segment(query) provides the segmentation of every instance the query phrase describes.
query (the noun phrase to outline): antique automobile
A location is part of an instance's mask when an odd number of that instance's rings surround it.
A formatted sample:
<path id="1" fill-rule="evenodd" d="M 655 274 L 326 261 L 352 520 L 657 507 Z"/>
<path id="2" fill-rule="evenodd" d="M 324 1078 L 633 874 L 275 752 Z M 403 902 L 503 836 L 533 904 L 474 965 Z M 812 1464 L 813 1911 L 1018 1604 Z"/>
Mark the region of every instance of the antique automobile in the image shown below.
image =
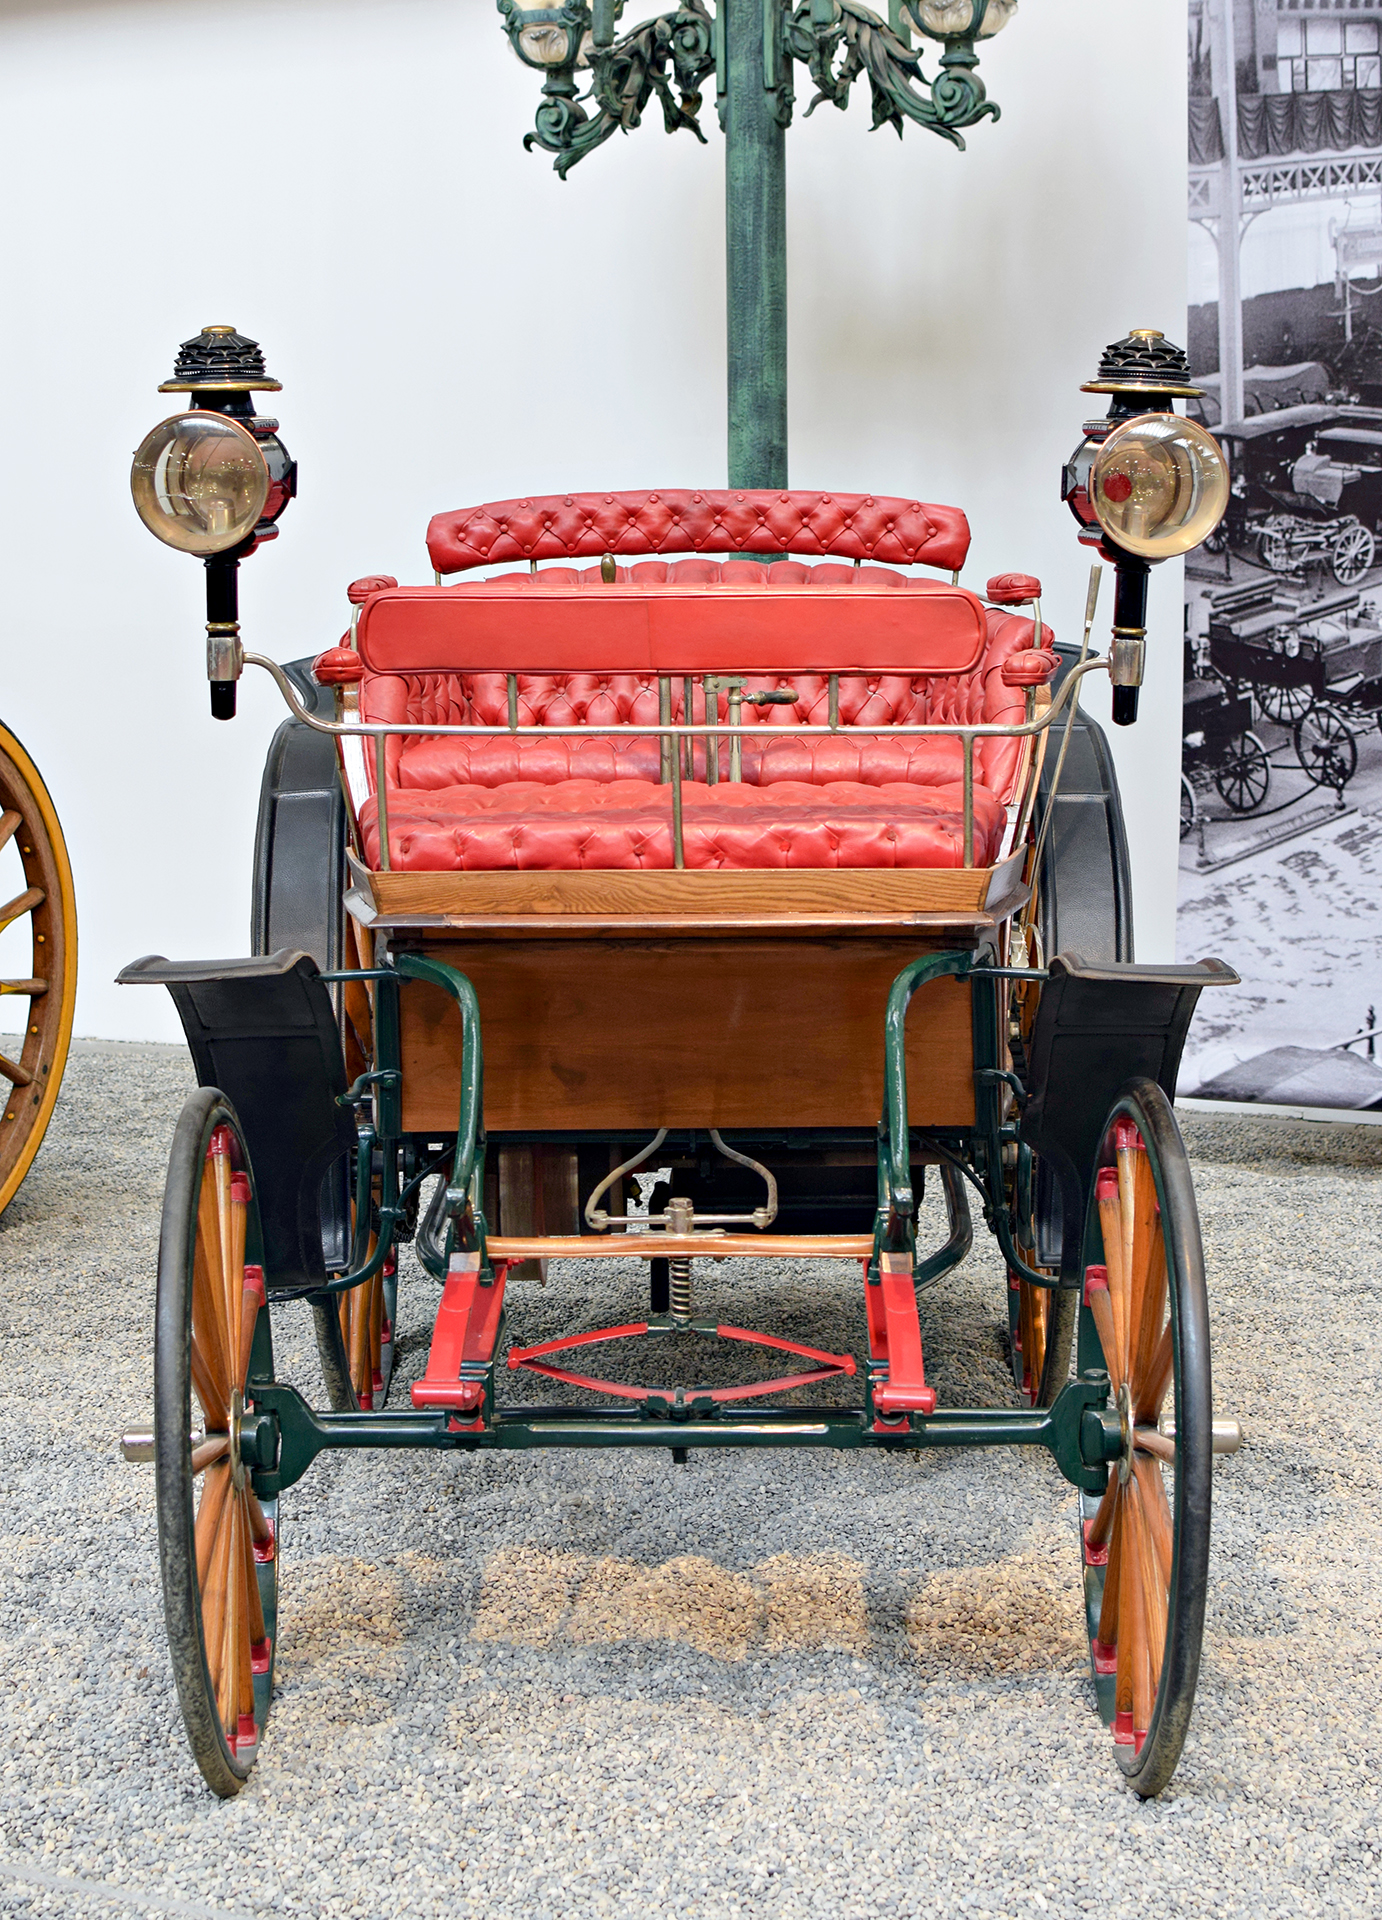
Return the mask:
<path id="1" fill-rule="evenodd" d="M 71 868 L 58 816 L 37 768 L 17 738 L 0 724 L 0 958 L 0 1036 L 14 1027 L 18 1040 L 13 1058 L 0 1050 L 0 1082 L 6 1083 L 0 1113 L 0 1213 L 4 1212 L 36 1157 L 56 1104 L 70 1042 L 76 997 L 77 925 Z"/>
<path id="2" fill-rule="evenodd" d="M 219 1795 L 240 1789 L 265 1737 L 279 1632 L 280 1502 L 324 1450 L 398 1447 L 454 1453 L 573 1447 L 665 1449 L 674 1463 L 732 1448 L 1044 1447 L 1079 1495 L 1078 1555 L 1095 1697 L 1119 1764 L 1138 1795 L 1158 1793 L 1178 1759 L 1196 1686 L 1208 1572 L 1211 1454 L 1235 1444 L 1235 1423 L 1213 1421 L 1205 1268 L 1190 1172 L 1171 1105 L 1182 1042 L 1201 989 L 1236 978 L 1224 964 L 1134 965 L 1122 816 L 1104 736 L 1078 709 L 1085 679 L 1110 674 L 1116 722 L 1136 719 L 1150 566 L 1199 542 L 1223 511 L 1228 481 L 1214 441 L 1175 413 L 1185 356 L 1151 331 L 1114 344 L 1088 390 L 1109 396 L 1065 472 L 1081 535 L 1118 576 L 1110 653 L 1092 650 L 1097 568 L 1079 644 L 1056 649 L 1032 576 L 996 576 L 982 597 L 961 583 L 971 535 L 963 512 L 913 499 L 772 489 L 574 493 L 439 512 L 426 533 L 435 581 L 356 580 L 342 642 L 289 667 L 241 648 L 234 569 L 274 527 L 291 491 L 291 463 L 253 396 L 271 384 L 254 341 L 211 328 L 183 346 L 173 383 L 191 404 L 152 431 L 134 462 L 134 498 L 149 527 L 208 564 L 208 667 L 215 713 L 229 716 L 245 667 L 270 674 L 291 711 L 270 751 L 260 813 L 253 956 L 209 961 L 136 960 L 120 978 L 172 992 L 200 1080 L 176 1127 L 163 1212 L 154 1339 L 154 1424 L 125 1437 L 126 1457 L 155 1463 L 164 1600 L 176 1682 L 195 1761 Z M 973 1190 L 1003 1255 L 1016 1406 L 942 1407 L 925 1374 L 917 1297 L 966 1257 Z M 785 1277 L 803 1266 L 863 1296 L 861 1351 L 833 1350 L 736 1319 L 739 1263 Z M 625 1275 L 614 1324 L 589 1311 L 546 1340 L 517 1339 L 544 1264 L 596 1260 Z M 441 1288 L 425 1366 L 392 1407 L 400 1246 Z M 316 1408 L 275 1373 L 272 1318 L 286 1300 L 312 1303 L 330 1407 Z M 927 1172 L 945 1200 L 942 1244 L 917 1236 Z M 640 1208 L 638 1171 L 661 1176 Z"/>
<path id="3" fill-rule="evenodd" d="M 1274 573 L 1297 573 L 1312 563 L 1329 567 L 1340 585 L 1356 584 L 1375 563 L 1377 529 L 1382 518 L 1382 410 L 1322 402 L 1288 407 L 1214 429 L 1232 474 L 1229 509 L 1212 542 L 1221 552 L 1226 545 L 1251 555 Z"/>
<path id="4" fill-rule="evenodd" d="M 1382 726 L 1382 632 L 1374 600 L 1364 601 L 1358 592 L 1336 592 L 1315 600 L 1297 598 L 1273 582 L 1261 582 L 1215 596 L 1211 606 L 1208 646 L 1211 669 L 1232 688 L 1246 687 L 1263 714 L 1289 730 L 1298 764 L 1316 785 L 1332 788 L 1340 796 L 1358 768 L 1357 728 L 1375 719 Z"/>

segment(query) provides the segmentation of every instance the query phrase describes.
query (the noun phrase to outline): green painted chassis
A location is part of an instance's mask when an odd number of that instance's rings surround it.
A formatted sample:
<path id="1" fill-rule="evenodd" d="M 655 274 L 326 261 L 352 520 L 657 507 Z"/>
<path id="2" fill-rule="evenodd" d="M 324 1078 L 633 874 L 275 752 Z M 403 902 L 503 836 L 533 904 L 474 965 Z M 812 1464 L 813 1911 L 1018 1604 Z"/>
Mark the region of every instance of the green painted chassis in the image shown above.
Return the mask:
<path id="1" fill-rule="evenodd" d="M 1081 1328 L 1081 1355 L 1095 1361 L 1062 1387 L 1048 1408 L 949 1409 L 876 1423 L 869 1369 L 863 1368 L 864 1400 L 857 1408 L 760 1408 L 747 1416 L 729 1415 L 707 1399 L 691 1396 L 677 1409 L 507 1408 L 495 1404 L 494 1371 L 503 1342 L 502 1319 L 491 1360 L 483 1369 L 480 1421 L 463 1423 L 450 1411 L 316 1413 L 294 1388 L 252 1374 L 240 1445 L 260 1499 L 271 1499 L 300 1479 L 320 1452 L 343 1448 L 414 1448 L 452 1451 L 591 1446 L 925 1448 L 1027 1445 L 1046 1447 L 1071 1485 L 1100 1493 L 1122 1444 L 1118 1420 L 1108 1409 L 1109 1384 L 1092 1330 Z M 918 1260 L 911 1158 L 916 1150 L 954 1167 L 979 1190 L 985 1218 L 1013 1274 L 1044 1288 L 1059 1286 L 1059 1277 L 1028 1267 L 1013 1244 L 1004 1151 L 1016 1148 L 1019 1193 L 1030 1190 L 1031 1151 L 1004 1115 L 1004 1090 L 1015 1078 L 1001 1064 L 1002 981 L 1045 979 L 1042 971 L 999 967 L 983 949 L 936 952 L 910 962 L 892 984 L 885 1019 L 885 1098 L 878 1134 L 877 1213 L 866 1284 L 876 1284 L 885 1252 L 910 1257 L 916 1287 L 927 1286 L 965 1256 L 967 1233 Z M 408 981 L 427 981 L 453 997 L 463 1025 L 458 1126 L 444 1200 L 445 1238 L 438 1247 L 417 1249 L 428 1270 L 444 1278 L 452 1252 L 479 1254 L 481 1286 L 494 1283 L 480 1198 L 484 1194 L 483 1055 L 479 1003 L 469 979 L 451 966 L 418 953 L 402 952 L 365 974 L 324 973 L 323 982 L 368 978 L 375 984 L 376 1064 L 344 1097 L 374 1114 L 360 1121 L 356 1176 L 356 1219 L 373 1221 L 378 1240 L 370 1259 L 328 1282 L 329 1295 L 363 1284 L 379 1271 L 404 1228 L 409 1194 L 399 1178 L 403 1134 L 398 995 Z M 972 994 L 976 1119 L 973 1128 L 919 1132 L 908 1127 L 905 1033 L 908 1006 L 918 987 L 945 976 L 968 982 Z M 357 1224 L 356 1248 L 368 1244 Z"/>

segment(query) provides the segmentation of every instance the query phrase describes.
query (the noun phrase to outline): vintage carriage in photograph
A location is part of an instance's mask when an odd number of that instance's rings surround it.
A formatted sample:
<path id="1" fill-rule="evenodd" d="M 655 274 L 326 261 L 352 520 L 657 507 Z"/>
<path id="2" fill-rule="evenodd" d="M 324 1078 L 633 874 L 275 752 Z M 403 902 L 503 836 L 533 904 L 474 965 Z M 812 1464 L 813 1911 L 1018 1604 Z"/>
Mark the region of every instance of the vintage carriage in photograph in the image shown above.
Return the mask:
<path id="1" fill-rule="evenodd" d="M 1213 550 L 1231 549 L 1253 559 L 1275 574 L 1298 574 L 1313 565 L 1328 569 L 1341 587 L 1360 582 L 1376 563 L 1378 529 L 1382 524 L 1382 410 L 1319 401 L 1282 408 L 1213 428 L 1227 458 L 1232 477 L 1229 509 L 1211 542 Z"/>
<path id="2" fill-rule="evenodd" d="M 1271 790 L 1271 763 L 1267 748 L 1253 728 L 1253 699 L 1212 674 L 1187 678 L 1184 683 L 1180 831 L 1181 840 L 1187 838 L 1201 817 L 1200 797 L 1212 787 L 1231 814 L 1248 815 L 1263 807 Z"/>
<path id="3" fill-rule="evenodd" d="M 1086 538 L 1118 574 L 1111 651 L 1092 651 L 1096 568 L 1082 638 L 1056 645 L 1027 574 L 962 585 L 970 535 L 963 512 L 913 499 L 769 489 L 568 494 L 439 513 L 426 531 L 434 582 L 357 579 L 341 644 L 286 667 L 240 648 L 235 571 L 287 506 L 295 471 L 254 393 L 271 385 L 254 341 L 212 328 L 185 345 L 172 388 L 191 404 L 151 432 L 134 463 L 135 504 L 158 536 L 206 561 L 212 711 L 228 718 L 246 665 L 271 674 L 290 709 L 266 765 L 256 856 L 254 954 L 222 961 L 140 959 L 120 977 L 171 991 L 198 1071 L 173 1144 L 160 1242 L 152 1428 L 126 1436 L 126 1457 L 155 1461 L 165 1608 L 180 1702 L 197 1765 L 220 1795 L 239 1789 L 264 1739 L 276 1655 L 281 1499 L 325 1449 L 659 1448 L 679 1462 L 727 1448 L 1045 1447 L 1080 1497 L 1071 1579 L 1082 1583 L 1095 1698 L 1135 1791 L 1159 1792 L 1180 1754 L 1196 1682 L 1208 1570 L 1212 1401 L 1204 1263 L 1191 1179 L 1170 1098 L 1199 991 L 1235 977 L 1223 964 L 1134 965 L 1127 852 L 1108 745 L 1077 703 L 1089 675 L 1110 674 L 1117 722 L 1136 718 L 1149 565 L 1200 540 L 1221 514 L 1228 484 L 1213 441 L 1174 413 L 1184 356 L 1149 332 L 1110 347 L 1092 389 L 1111 403 L 1067 467 L 1065 490 Z M 926 1378 L 916 1300 L 970 1250 L 974 1196 L 1002 1254 L 1016 1406 L 942 1408 Z M 859 1347 L 831 1351 L 737 1321 L 733 1261 L 860 1289 Z M 524 1346 L 509 1335 L 508 1302 L 549 1262 L 623 1262 L 623 1318 Z M 396 1385 L 398 1251 L 409 1244 L 440 1290 L 425 1368 L 403 1394 Z M 318 1409 L 275 1374 L 272 1314 L 293 1298 L 312 1303 L 329 1406 Z M 917 1233 L 928 1172 L 945 1198 L 940 1244 Z M 661 1177 L 640 1208 L 638 1172 Z"/>
<path id="4" fill-rule="evenodd" d="M 1288 730 L 1297 763 L 1312 782 L 1341 796 L 1358 769 L 1358 731 L 1382 724 L 1382 630 L 1376 603 L 1356 591 L 1336 591 L 1310 601 L 1283 592 L 1276 583 L 1260 581 L 1214 596 L 1208 631 L 1208 663 L 1233 700 L 1249 696 L 1263 716 Z"/>

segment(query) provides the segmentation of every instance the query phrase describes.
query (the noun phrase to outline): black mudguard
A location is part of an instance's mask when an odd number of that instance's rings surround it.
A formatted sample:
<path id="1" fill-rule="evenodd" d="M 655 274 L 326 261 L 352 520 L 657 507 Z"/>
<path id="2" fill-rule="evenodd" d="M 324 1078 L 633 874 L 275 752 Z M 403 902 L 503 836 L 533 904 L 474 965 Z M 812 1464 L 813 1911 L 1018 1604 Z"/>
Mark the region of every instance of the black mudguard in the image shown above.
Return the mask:
<path id="1" fill-rule="evenodd" d="M 1200 993 L 1206 986 L 1235 984 L 1239 976 L 1223 962 L 1209 958 L 1190 966 L 1147 966 L 1091 963 L 1076 953 L 1064 953 L 1050 961 L 1030 1042 L 1028 1096 L 1021 1118 L 1021 1136 L 1049 1171 L 1059 1198 L 1061 1287 L 1075 1289 L 1082 1283 L 1084 1236 L 1102 1131 L 1115 1101 L 1130 1080 L 1145 1076 L 1173 1100 L 1184 1039 Z"/>
<path id="2" fill-rule="evenodd" d="M 290 718 L 280 725 L 270 745 L 261 786 L 253 871 L 251 946 L 257 956 L 291 949 L 308 953 L 324 971 L 345 964 L 345 891 L 347 823 L 334 739 Z M 312 678 L 310 659 L 288 663 L 284 668 L 308 709 L 324 718 L 332 718 L 330 695 Z"/>
<path id="3" fill-rule="evenodd" d="M 1131 880 L 1123 814 L 1111 752 L 1102 727 L 1082 710 L 1076 716 L 1043 856 L 1040 895 L 1044 953 L 1075 952 L 1092 962 L 1131 962 L 1134 957 Z M 1050 790 L 1063 739 L 1063 723 L 1054 724 L 1040 779 L 1035 823 L 1038 833 L 1050 804 Z M 1052 686 L 1056 690 L 1079 655 L 1075 648 L 1057 647 L 1061 668 Z"/>
<path id="4" fill-rule="evenodd" d="M 354 1119 L 336 1100 L 347 1088 L 334 1008 L 311 956 L 287 950 L 266 957 L 175 963 L 154 955 L 134 962 L 118 975 L 119 984 L 160 984 L 168 987 L 181 1018 L 200 1085 L 217 1087 L 227 1095 L 241 1120 L 249 1153 L 262 1224 L 266 1280 L 271 1291 L 320 1288 L 332 1267 L 341 1268 L 347 1259 L 345 1193 L 349 1157 L 357 1139 Z"/>

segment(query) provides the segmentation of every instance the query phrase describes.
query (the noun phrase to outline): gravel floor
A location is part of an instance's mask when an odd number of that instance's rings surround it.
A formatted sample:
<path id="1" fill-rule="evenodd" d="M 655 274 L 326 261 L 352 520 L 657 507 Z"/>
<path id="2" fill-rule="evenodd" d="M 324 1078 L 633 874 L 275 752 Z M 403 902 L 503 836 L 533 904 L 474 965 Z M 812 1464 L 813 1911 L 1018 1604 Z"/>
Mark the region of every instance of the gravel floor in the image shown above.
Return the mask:
<path id="1" fill-rule="evenodd" d="M 4 1551 L 0 1590 L 0 1914 L 387 1915 L 900 1915 L 1358 1915 L 1380 1907 L 1377 1729 L 1382 1722 L 1382 1527 L 1376 1425 L 1382 1411 L 1377 1133 L 1199 1116 L 1188 1122 L 1210 1255 L 1218 1406 L 1244 1418 L 1250 1445 L 1219 1468 L 1208 1640 L 1196 1717 L 1177 1779 L 1158 1803 L 1141 1804 L 1122 1785 L 1093 1708 L 1081 1635 L 1073 1495 L 1043 1455 L 716 1455 L 678 1467 L 659 1454 L 328 1457 L 285 1500 L 278 1693 L 260 1765 L 236 1802 L 214 1801 L 191 1766 L 172 1693 L 158 1596 L 151 1472 L 119 1462 L 117 1431 L 149 1408 L 153 1264 L 164 1157 L 190 1074 L 174 1048 L 88 1043 L 76 1048 L 49 1143 L 0 1226 Z M 943 1401 L 1008 1398 L 999 1328 L 1001 1277 L 987 1250 L 925 1298 L 929 1366 Z M 590 1318 L 623 1316 L 636 1298 L 613 1267 L 518 1295 L 514 1331 L 536 1339 L 571 1306 Z M 857 1333 L 857 1279 L 818 1272 L 795 1281 L 778 1318 L 827 1346 Z M 403 1376 L 421 1372 L 435 1287 L 408 1269 L 400 1314 Z M 773 1302 L 727 1264 L 706 1287 L 750 1324 L 773 1324 Z M 317 1391 L 306 1316 L 287 1310 L 277 1332 L 284 1375 Z"/>

